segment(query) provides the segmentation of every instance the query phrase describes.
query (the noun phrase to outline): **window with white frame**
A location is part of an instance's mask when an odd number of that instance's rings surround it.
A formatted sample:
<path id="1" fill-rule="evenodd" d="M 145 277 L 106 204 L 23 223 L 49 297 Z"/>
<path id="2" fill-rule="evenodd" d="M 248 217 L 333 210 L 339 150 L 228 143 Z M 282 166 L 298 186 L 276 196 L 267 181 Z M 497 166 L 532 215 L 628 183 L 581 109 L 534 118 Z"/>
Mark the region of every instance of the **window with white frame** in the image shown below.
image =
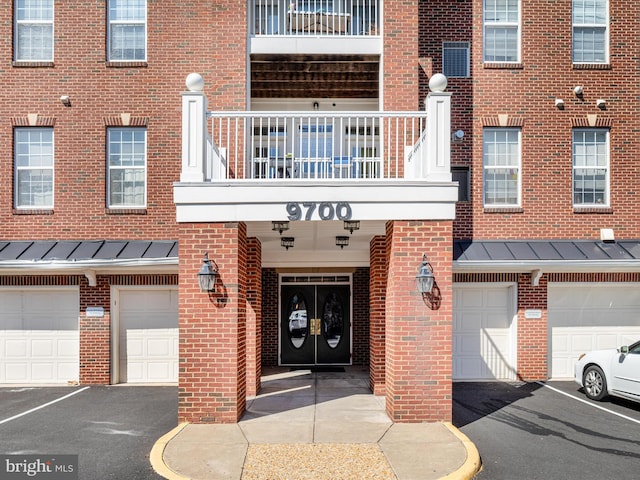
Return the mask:
<path id="1" fill-rule="evenodd" d="M 54 200 L 54 155 L 53 128 L 15 128 L 14 133 L 15 173 L 15 205 L 16 209 L 53 208 Z"/>
<path id="2" fill-rule="evenodd" d="M 469 77 L 469 50 L 470 52 L 469 42 L 443 42 L 443 73 L 447 78 L 456 77 Z"/>
<path id="3" fill-rule="evenodd" d="M 145 128 L 108 128 L 107 135 L 108 197 L 108 208 L 144 208 L 146 204 L 146 163 L 147 137 Z"/>
<path id="4" fill-rule="evenodd" d="M 606 63 L 608 59 L 608 4 L 607 0 L 573 0 L 572 5 L 572 59 L 573 63 Z"/>
<path id="5" fill-rule="evenodd" d="M 521 129 L 509 128 L 486 128 L 483 132 L 483 199 L 485 207 L 521 206 L 521 177 L 520 173 L 521 165 Z"/>
<path id="6" fill-rule="evenodd" d="M 609 133 L 607 129 L 574 129 L 573 134 L 573 206 L 609 206 Z"/>
<path id="7" fill-rule="evenodd" d="M 520 0 L 483 0 L 484 51 L 483 56 L 484 62 L 491 63 L 516 63 L 520 62 Z"/>
<path id="8" fill-rule="evenodd" d="M 147 14 L 146 0 L 108 0 L 108 61 L 146 61 Z"/>
<path id="9" fill-rule="evenodd" d="M 15 0 L 15 8 L 14 12 L 15 20 L 14 61 L 28 61 L 53 62 L 53 56 L 54 0 Z"/>

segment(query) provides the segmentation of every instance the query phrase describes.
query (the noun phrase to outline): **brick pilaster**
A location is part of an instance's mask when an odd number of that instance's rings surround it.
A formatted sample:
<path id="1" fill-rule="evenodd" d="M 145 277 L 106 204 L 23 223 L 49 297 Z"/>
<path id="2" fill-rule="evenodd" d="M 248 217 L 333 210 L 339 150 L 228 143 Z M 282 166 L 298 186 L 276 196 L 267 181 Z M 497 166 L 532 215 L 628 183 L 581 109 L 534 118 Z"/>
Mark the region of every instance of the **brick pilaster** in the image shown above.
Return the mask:
<path id="1" fill-rule="evenodd" d="M 387 223 L 387 239 L 388 273 L 386 299 L 386 409 L 392 420 L 401 423 L 440 421 L 451 421 L 452 323 L 452 244 L 451 239 L 452 221 L 392 221 Z M 425 302 L 415 289 L 415 276 L 425 252 L 434 269 L 439 295 L 434 303 Z"/>
<path id="2" fill-rule="evenodd" d="M 369 317 L 370 333 L 369 343 L 370 347 L 370 387 L 375 395 L 384 395 L 385 391 L 385 309 L 387 275 L 385 236 L 375 236 L 370 243 L 370 287 L 369 291 L 370 311 Z"/>
<path id="3" fill-rule="evenodd" d="M 247 250 L 246 227 L 243 223 L 211 224 L 180 224 L 179 276 L 179 322 L 180 334 L 179 401 L 178 406 L 179 420 L 195 423 L 236 423 L 246 408 L 246 328 Z M 205 251 L 219 266 L 219 274 L 214 293 L 200 292 L 197 277 Z"/>
<path id="4" fill-rule="evenodd" d="M 261 373 L 261 354 L 262 332 L 261 326 L 262 312 L 262 294 L 261 243 L 258 238 L 253 237 L 248 239 L 247 244 L 247 328 L 246 332 L 247 340 L 247 369 L 246 392 L 248 396 L 256 396 L 260 389 Z"/>

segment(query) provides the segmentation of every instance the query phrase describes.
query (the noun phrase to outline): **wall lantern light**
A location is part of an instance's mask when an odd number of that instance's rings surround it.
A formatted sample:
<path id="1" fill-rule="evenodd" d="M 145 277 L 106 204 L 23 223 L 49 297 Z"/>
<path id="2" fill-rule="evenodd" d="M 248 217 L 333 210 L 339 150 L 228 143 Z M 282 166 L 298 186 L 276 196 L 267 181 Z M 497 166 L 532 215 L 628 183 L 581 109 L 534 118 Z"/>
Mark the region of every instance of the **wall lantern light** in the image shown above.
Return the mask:
<path id="1" fill-rule="evenodd" d="M 216 281 L 216 277 L 218 276 L 218 267 L 214 260 L 212 265 L 212 261 L 208 257 L 208 253 L 204 254 L 203 262 L 201 268 L 198 273 L 198 279 L 201 292 L 210 292 L 214 290 Z M 215 264 L 215 269 L 213 266 Z"/>
<path id="2" fill-rule="evenodd" d="M 352 235 L 354 231 L 356 231 L 360 229 L 360 221 L 354 220 L 344 220 L 344 228 L 345 230 L 349 230 Z"/>
<path id="3" fill-rule="evenodd" d="M 290 248 L 294 247 L 294 243 L 295 239 L 294 237 L 281 237 L 281 246 L 286 248 L 287 251 Z"/>
<path id="4" fill-rule="evenodd" d="M 281 236 L 284 231 L 290 230 L 289 229 L 289 222 L 287 221 L 272 221 L 272 230 L 274 231 L 278 231 Z"/>
<path id="5" fill-rule="evenodd" d="M 349 245 L 349 237 L 347 236 L 336 236 L 335 238 L 335 242 L 336 246 L 340 246 L 342 250 L 344 247 Z"/>
<path id="6" fill-rule="evenodd" d="M 418 270 L 416 277 L 416 284 L 418 292 L 423 296 L 431 294 L 433 287 L 435 279 L 432 266 L 427 260 L 427 255 L 424 253 L 422 262 Z"/>

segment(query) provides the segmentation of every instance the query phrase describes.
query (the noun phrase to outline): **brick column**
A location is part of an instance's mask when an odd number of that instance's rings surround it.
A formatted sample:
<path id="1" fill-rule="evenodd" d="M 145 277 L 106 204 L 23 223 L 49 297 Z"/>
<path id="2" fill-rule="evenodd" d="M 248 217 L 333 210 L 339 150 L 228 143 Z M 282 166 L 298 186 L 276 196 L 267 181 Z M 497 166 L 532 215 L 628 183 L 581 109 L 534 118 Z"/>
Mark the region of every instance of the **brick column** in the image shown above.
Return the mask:
<path id="1" fill-rule="evenodd" d="M 261 328 L 262 310 L 262 284 L 261 251 L 261 243 L 259 239 L 253 237 L 248 239 L 247 244 L 247 325 L 246 329 L 247 345 L 247 377 L 246 392 L 248 396 L 254 396 L 258 394 L 261 384 L 261 352 L 262 332 Z"/>
<path id="2" fill-rule="evenodd" d="M 385 236 L 375 236 L 370 243 L 370 311 L 369 315 L 370 347 L 370 387 L 375 395 L 385 395 L 385 307 L 387 276 L 387 266 Z"/>
<path id="3" fill-rule="evenodd" d="M 111 384 L 111 314 L 109 277 L 99 276 L 97 280 L 97 285 L 93 287 L 89 286 L 87 280 L 82 276 L 79 290 L 80 312 L 79 334 L 80 338 L 80 356 L 79 360 L 80 366 L 79 380 L 81 384 Z M 87 306 L 96 307 L 102 307 L 105 315 L 97 317 L 90 317 L 86 315 Z"/>
<path id="4" fill-rule="evenodd" d="M 517 375 L 519 379 L 528 381 L 539 380 L 546 380 L 548 374 L 547 357 L 548 333 L 547 322 L 547 276 L 543 275 L 539 280 L 537 286 L 532 285 L 530 274 L 520 274 L 518 280 L 518 304 L 517 345 L 518 351 L 517 356 L 518 360 Z M 525 312 L 528 308 L 542 311 L 542 318 L 526 318 Z"/>
<path id="5" fill-rule="evenodd" d="M 452 323 L 452 221 L 389 221 L 387 225 L 388 276 L 386 298 L 386 409 L 392 421 L 400 423 L 451 421 Z M 415 276 L 425 252 L 434 269 L 434 273 L 440 294 L 438 300 L 432 304 L 425 303 L 415 287 Z"/>
<path id="6" fill-rule="evenodd" d="M 179 395 L 178 414 L 180 422 L 205 423 L 236 423 L 246 408 L 246 277 L 247 250 L 246 227 L 244 223 L 187 224 L 180 224 L 179 279 L 179 330 L 180 340 Z M 209 258 L 217 263 L 220 271 L 214 292 L 200 292 L 197 277 L 205 251 L 209 253 Z"/>

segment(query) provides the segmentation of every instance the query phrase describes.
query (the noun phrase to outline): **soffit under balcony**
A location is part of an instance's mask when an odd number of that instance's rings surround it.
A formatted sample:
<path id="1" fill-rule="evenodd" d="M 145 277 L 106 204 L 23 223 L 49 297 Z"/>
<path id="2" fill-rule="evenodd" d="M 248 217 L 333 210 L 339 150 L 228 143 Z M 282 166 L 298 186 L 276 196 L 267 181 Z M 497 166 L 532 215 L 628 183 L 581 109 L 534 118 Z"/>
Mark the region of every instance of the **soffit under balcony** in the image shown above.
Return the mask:
<path id="1" fill-rule="evenodd" d="M 379 57 L 374 55 L 260 55 L 251 56 L 251 98 L 379 98 Z"/>

